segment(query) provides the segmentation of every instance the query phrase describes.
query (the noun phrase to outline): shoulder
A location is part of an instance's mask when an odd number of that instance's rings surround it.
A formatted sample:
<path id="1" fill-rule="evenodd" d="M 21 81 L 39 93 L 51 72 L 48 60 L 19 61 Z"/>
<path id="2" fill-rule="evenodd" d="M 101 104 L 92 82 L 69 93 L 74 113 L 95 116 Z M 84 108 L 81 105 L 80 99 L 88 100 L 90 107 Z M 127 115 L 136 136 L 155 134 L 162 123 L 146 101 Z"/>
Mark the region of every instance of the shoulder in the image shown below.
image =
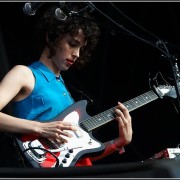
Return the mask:
<path id="1" fill-rule="evenodd" d="M 22 78 L 26 78 L 30 76 L 32 76 L 32 72 L 31 69 L 24 65 L 17 65 L 13 67 L 9 72 L 10 74 L 21 79 Z"/>
<path id="2" fill-rule="evenodd" d="M 18 93 L 24 88 L 24 89 L 28 89 L 30 91 L 33 87 L 34 83 L 34 79 L 33 75 L 31 71 L 27 66 L 21 65 L 17 65 L 10 69 L 10 70 L 5 76 L 2 80 L 0 84 L 1 95 L 2 93 L 7 94 L 8 91 L 8 95 L 7 96 L 8 98 L 17 96 Z"/>
<path id="3" fill-rule="evenodd" d="M 23 65 L 17 65 L 15 66 L 11 69 L 11 72 L 15 72 L 19 74 L 25 74 L 23 75 L 31 73 L 30 67 L 29 69 L 27 66 Z"/>
<path id="4" fill-rule="evenodd" d="M 14 79 L 14 81 L 18 81 L 19 83 L 26 82 L 31 79 L 32 81 L 33 79 L 33 74 L 31 70 L 27 66 L 23 65 L 18 65 L 14 66 L 9 72 L 8 75 L 9 77 Z"/>

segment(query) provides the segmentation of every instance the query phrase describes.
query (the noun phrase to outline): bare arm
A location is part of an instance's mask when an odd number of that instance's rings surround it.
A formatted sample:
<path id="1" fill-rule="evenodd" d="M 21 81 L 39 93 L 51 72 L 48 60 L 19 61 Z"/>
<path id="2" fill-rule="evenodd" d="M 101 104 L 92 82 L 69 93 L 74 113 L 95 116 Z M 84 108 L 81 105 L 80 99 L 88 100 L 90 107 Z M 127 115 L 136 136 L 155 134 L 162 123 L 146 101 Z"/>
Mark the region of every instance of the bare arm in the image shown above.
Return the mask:
<path id="1" fill-rule="evenodd" d="M 75 130 L 75 126 L 74 128 L 70 123 L 66 122 L 58 121 L 54 122 L 42 123 L 35 121 L 33 121 L 17 118 L 4 113 L 0 112 L 0 131 L 5 132 L 19 133 L 26 134 L 32 134 L 30 133 L 36 134 L 43 137 L 50 138 L 54 138 L 60 141 L 66 141 L 59 135 L 62 135 L 70 137 L 70 136 L 71 135 L 63 130 Z M 16 66 L 9 71 L 0 84 L 0 110 L 2 110 L 8 103 L 14 99 L 21 99 L 24 97 L 28 96 L 31 92 L 34 86 L 34 78 L 31 71 L 25 66 L 18 65 L 20 66 Z M 23 90 L 23 93 L 20 92 Z"/>

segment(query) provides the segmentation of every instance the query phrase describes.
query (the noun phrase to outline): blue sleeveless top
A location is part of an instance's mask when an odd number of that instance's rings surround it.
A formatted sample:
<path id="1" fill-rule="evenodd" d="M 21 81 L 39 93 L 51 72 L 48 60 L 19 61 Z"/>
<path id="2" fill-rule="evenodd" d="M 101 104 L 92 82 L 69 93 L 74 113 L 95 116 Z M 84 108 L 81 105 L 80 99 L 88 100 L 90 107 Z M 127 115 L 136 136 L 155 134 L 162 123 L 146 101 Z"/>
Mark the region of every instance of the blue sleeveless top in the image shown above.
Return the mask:
<path id="1" fill-rule="evenodd" d="M 22 100 L 13 103 L 13 112 L 16 117 L 25 119 L 34 120 L 44 121 L 49 120 L 54 118 L 69 106 L 74 103 L 74 101 L 67 89 L 61 76 L 59 80 L 57 80 L 55 74 L 42 63 L 38 61 L 37 61 L 28 66 L 31 70 L 34 75 L 35 79 L 35 85 L 33 90 L 31 94 L 26 98 Z"/>

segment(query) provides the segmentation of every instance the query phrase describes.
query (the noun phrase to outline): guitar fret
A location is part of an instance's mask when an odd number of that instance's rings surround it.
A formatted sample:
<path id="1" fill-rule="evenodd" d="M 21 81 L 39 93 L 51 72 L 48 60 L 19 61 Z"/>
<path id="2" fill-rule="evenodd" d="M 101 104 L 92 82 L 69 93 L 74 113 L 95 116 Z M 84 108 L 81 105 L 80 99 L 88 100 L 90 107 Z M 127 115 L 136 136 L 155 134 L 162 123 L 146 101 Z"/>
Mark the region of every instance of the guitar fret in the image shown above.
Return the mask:
<path id="1" fill-rule="evenodd" d="M 151 99 L 151 97 L 147 92 L 147 97 L 145 98 L 150 99 Z"/>
<path id="2" fill-rule="evenodd" d="M 151 99 L 152 100 L 154 100 L 158 98 L 158 97 L 154 92 L 150 91 L 149 96 Z"/>
<path id="3" fill-rule="evenodd" d="M 155 99 L 153 98 L 154 92 L 153 94 L 150 90 L 150 92 L 146 93 L 150 100 L 151 99 Z"/>
<path id="4" fill-rule="evenodd" d="M 147 100 L 149 100 L 149 96 L 145 95 L 142 95 L 147 103 Z"/>
<path id="5" fill-rule="evenodd" d="M 88 130 L 95 126 L 92 125 L 93 121 L 93 118 L 91 118 L 86 120 L 82 122 L 81 121 L 82 128 L 87 131 L 90 131 Z"/>
<path id="6" fill-rule="evenodd" d="M 131 111 L 133 109 L 130 102 L 128 101 L 124 103 L 124 104 L 129 111 Z"/>
<path id="7" fill-rule="evenodd" d="M 133 103 L 134 107 L 137 107 L 138 106 L 135 99 L 132 99 L 131 102 Z"/>
<path id="8" fill-rule="evenodd" d="M 83 129 L 87 130 L 85 131 L 90 131 L 100 126 L 101 125 L 105 124 L 110 121 L 114 119 L 115 117 L 113 108 L 112 108 L 108 110 L 96 115 L 92 118 L 88 119 L 81 123 Z M 89 123 L 90 122 L 92 123 Z"/>
<path id="9" fill-rule="evenodd" d="M 142 104 L 142 102 L 140 98 L 138 99 L 136 96 L 135 101 L 136 99 L 136 104 Z"/>
<path id="10" fill-rule="evenodd" d="M 104 121 L 105 117 L 101 114 L 100 114 L 96 116 L 95 117 L 94 119 L 96 123 L 96 127 L 98 124 L 98 123 L 102 123 Z"/>
<path id="11" fill-rule="evenodd" d="M 141 99 L 141 100 L 143 103 L 144 104 L 148 103 L 147 102 L 146 97 L 148 97 L 144 95 L 140 95 Z"/>
<path id="12" fill-rule="evenodd" d="M 99 125 L 102 125 L 112 120 L 113 119 L 115 118 L 112 116 L 112 112 L 108 111 L 105 111 L 101 113 L 97 115 L 96 115 L 94 119 L 95 121 L 96 122 L 94 127 L 90 127 L 89 130 L 91 130 L 97 127 L 99 127 Z"/>
<path id="13" fill-rule="evenodd" d="M 90 131 L 100 126 L 109 122 L 115 118 L 115 114 L 114 111 L 115 107 L 112 108 L 94 116 L 92 119 L 92 117 L 88 119 L 87 119 L 80 123 L 83 129 L 87 131 Z M 138 96 L 134 98 L 123 103 L 129 111 L 131 111 L 148 103 L 158 98 L 158 97 L 152 90 L 148 92 Z"/>
<path id="14" fill-rule="evenodd" d="M 90 130 L 95 128 L 96 126 L 97 128 L 97 121 L 98 123 L 97 118 L 95 115 L 91 120 L 93 123 L 92 122 L 90 127 L 89 125 L 88 131 L 90 131 Z M 100 118 L 99 119 L 100 121 Z"/>
<path id="15" fill-rule="evenodd" d="M 105 111 L 102 113 L 101 114 L 103 117 L 105 121 L 113 120 L 111 119 L 115 117 L 113 116 L 114 114 L 114 110 L 110 109 L 110 110 Z"/>
<path id="16" fill-rule="evenodd" d="M 141 105 L 140 106 L 147 104 L 147 101 L 143 99 L 143 96 L 140 96 L 141 98 L 140 102 L 141 100 Z"/>
<path id="17" fill-rule="evenodd" d="M 158 96 L 152 91 L 150 91 L 134 98 L 133 99 L 126 102 L 124 104 L 127 108 L 130 112 L 131 111 L 138 108 L 139 107 L 144 105 L 158 98 Z"/>

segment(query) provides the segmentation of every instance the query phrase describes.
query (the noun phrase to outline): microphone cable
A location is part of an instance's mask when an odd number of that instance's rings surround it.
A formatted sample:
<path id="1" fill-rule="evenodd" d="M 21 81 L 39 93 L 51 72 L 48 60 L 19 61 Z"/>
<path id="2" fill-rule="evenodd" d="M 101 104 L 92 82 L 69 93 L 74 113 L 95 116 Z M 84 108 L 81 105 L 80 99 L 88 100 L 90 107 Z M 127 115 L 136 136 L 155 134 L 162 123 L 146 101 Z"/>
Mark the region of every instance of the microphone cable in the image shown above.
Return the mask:
<path id="1" fill-rule="evenodd" d="M 140 40 L 158 49 L 162 52 L 169 57 L 170 56 L 168 51 L 166 52 L 158 46 L 157 47 L 154 43 L 153 45 L 153 42 L 147 40 L 137 35 L 131 31 L 127 29 L 122 25 L 119 24 L 113 20 L 113 19 L 103 12 L 92 3 L 90 4 L 100 13 L 113 23 L 117 26 L 122 29 L 126 32 Z"/>
<path id="2" fill-rule="evenodd" d="M 118 12 L 122 15 L 128 20 L 141 29 L 146 32 L 150 35 L 158 40 L 156 43 L 158 46 L 158 43 L 163 45 L 168 55 L 170 55 L 169 52 L 169 50 L 168 50 L 166 45 L 165 44 L 161 39 L 151 32 L 146 29 L 142 26 L 134 21 L 133 19 L 128 16 L 118 8 L 116 7 L 118 6 L 116 6 L 111 2 L 108 3 Z"/>

